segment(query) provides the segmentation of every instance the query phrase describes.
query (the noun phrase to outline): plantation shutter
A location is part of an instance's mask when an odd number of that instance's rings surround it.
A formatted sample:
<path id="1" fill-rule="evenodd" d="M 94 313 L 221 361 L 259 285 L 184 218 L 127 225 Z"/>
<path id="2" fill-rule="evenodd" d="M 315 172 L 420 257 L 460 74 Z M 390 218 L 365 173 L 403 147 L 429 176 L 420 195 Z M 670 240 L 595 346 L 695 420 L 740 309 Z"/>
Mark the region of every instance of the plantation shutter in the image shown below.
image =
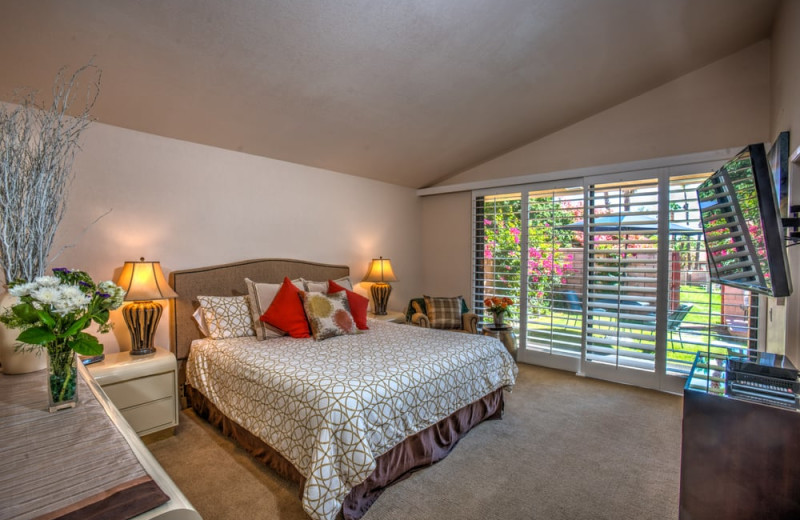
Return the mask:
<path id="1" fill-rule="evenodd" d="M 583 313 L 582 305 L 583 283 L 583 267 L 580 261 L 582 257 L 584 188 L 580 185 L 566 188 L 528 192 L 527 283 L 528 287 L 527 308 L 526 349 L 538 352 L 579 358 L 581 354 Z"/>
<path id="2" fill-rule="evenodd" d="M 757 348 L 758 319 L 758 297 L 743 289 L 710 283 L 706 246 L 701 231 L 701 218 L 696 191 L 699 185 L 708 178 L 708 174 L 676 176 L 670 177 L 670 228 L 678 231 L 670 234 L 670 262 L 668 288 L 669 316 L 667 325 L 666 374 L 684 376 L 690 372 L 696 353 L 701 352 L 707 357 L 726 356 L 729 350 L 739 350 L 751 343 L 751 348 Z M 727 236 L 731 243 L 735 243 L 739 238 Z M 712 251 L 718 251 L 717 246 L 712 246 Z M 697 230 L 692 233 L 686 230 Z"/>
<path id="3" fill-rule="evenodd" d="M 658 183 L 656 179 L 591 186 L 588 194 L 587 251 L 588 276 L 587 281 L 586 361 L 593 363 L 651 371 L 655 371 L 655 346 L 658 250 Z"/>
<path id="4" fill-rule="evenodd" d="M 697 351 L 709 351 L 712 339 L 711 328 L 720 323 L 719 308 L 710 289 L 705 246 L 701 230 L 700 217 L 696 194 L 696 188 L 708 175 L 672 177 L 669 185 L 670 207 L 670 227 L 678 229 L 688 228 L 696 230 L 696 234 L 682 233 L 670 234 L 669 244 L 670 252 L 668 284 L 668 307 L 669 311 L 666 366 L 667 374 L 687 376 L 690 371 Z"/>
<path id="5" fill-rule="evenodd" d="M 521 240 L 518 239 L 521 233 L 522 197 L 521 193 L 503 194 L 476 197 L 475 228 L 474 276 L 475 313 L 484 321 L 488 313 L 485 309 L 484 299 L 491 296 L 508 297 L 518 301 L 521 276 Z M 518 329 L 520 306 L 515 304 L 506 321 Z"/>

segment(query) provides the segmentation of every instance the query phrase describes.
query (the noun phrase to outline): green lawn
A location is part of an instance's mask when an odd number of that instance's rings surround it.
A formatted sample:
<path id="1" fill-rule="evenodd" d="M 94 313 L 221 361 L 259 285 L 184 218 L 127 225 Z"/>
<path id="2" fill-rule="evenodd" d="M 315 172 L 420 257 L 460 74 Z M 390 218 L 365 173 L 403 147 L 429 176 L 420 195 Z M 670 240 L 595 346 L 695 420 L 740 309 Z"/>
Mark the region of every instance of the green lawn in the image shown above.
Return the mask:
<path id="1" fill-rule="evenodd" d="M 721 294 L 708 294 L 707 290 L 701 287 L 682 285 L 680 292 L 680 303 L 692 304 L 693 308 L 684 321 L 687 323 L 698 323 L 707 325 L 709 313 L 712 315 L 712 320 L 716 318 L 719 323 L 719 316 L 721 312 Z"/>
<path id="2" fill-rule="evenodd" d="M 668 362 L 681 367 L 690 366 L 694 359 L 696 352 L 711 352 L 725 355 L 729 346 L 746 346 L 746 341 L 742 338 L 735 338 L 719 333 L 721 305 L 721 294 L 709 294 L 705 288 L 685 285 L 680 290 L 680 302 L 693 304 L 692 309 L 681 324 L 681 334 L 671 333 L 668 342 Z M 581 316 L 566 312 L 560 308 L 553 312 L 540 315 L 528 323 L 528 348 L 547 349 L 551 348 L 579 354 L 581 349 Z M 620 347 L 619 351 L 643 352 L 652 351 L 654 336 L 652 340 L 646 339 L 638 340 L 644 348 L 640 349 L 636 348 Z M 616 335 L 616 322 L 609 320 L 609 327 L 595 328 L 596 333 L 602 336 L 612 337 Z M 644 335 L 655 335 L 645 332 Z"/>

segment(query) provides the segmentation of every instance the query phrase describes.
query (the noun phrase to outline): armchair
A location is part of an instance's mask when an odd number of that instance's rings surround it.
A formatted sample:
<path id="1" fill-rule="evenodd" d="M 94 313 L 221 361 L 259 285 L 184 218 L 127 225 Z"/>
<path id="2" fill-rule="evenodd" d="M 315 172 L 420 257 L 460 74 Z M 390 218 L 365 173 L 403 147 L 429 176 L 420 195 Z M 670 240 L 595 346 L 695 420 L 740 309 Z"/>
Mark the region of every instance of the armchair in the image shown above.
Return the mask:
<path id="1" fill-rule="evenodd" d="M 433 324 L 429 314 L 425 298 L 415 298 L 410 301 L 407 308 L 406 317 L 406 321 L 410 324 L 426 328 L 437 328 L 466 333 L 478 334 L 478 316 L 470 312 L 464 300 L 460 296 L 455 298 L 433 298 L 433 300 L 461 300 L 458 303 L 452 302 L 460 307 L 460 319 L 451 320 L 449 325 L 444 326 L 434 319 Z"/>

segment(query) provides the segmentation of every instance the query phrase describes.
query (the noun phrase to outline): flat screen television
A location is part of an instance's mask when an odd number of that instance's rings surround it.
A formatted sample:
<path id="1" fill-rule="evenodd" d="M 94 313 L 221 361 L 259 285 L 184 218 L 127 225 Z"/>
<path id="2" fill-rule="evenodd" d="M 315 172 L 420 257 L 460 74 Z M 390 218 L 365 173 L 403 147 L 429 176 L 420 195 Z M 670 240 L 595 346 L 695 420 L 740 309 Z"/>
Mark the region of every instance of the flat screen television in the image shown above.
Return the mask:
<path id="1" fill-rule="evenodd" d="M 774 184 L 763 143 L 748 146 L 714 173 L 697 188 L 697 193 L 710 273 L 712 282 L 728 285 L 758 293 L 776 297 L 787 297 L 792 290 L 782 223 Z"/>

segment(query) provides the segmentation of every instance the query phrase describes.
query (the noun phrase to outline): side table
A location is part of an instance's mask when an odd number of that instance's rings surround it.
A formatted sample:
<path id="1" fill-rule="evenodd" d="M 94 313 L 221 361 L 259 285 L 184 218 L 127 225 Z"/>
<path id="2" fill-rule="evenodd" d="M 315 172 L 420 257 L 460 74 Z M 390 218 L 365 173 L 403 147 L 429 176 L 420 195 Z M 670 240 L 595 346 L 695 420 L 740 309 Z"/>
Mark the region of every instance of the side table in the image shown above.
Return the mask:
<path id="1" fill-rule="evenodd" d="M 516 362 L 518 349 L 516 337 L 511 326 L 496 327 L 492 325 L 484 325 L 482 331 L 483 335 L 494 337 L 500 340 L 514 359 Z"/>
<path id="2" fill-rule="evenodd" d="M 405 313 L 398 311 L 393 311 L 387 310 L 387 314 L 383 315 L 377 315 L 372 312 L 368 312 L 368 318 L 375 319 L 382 321 L 397 323 L 405 323 Z"/>
<path id="3" fill-rule="evenodd" d="M 177 365 L 176 358 L 170 351 L 157 347 L 155 353 L 143 355 L 132 355 L 128 352 L 106 354 L 104 361 L 88 365 L 87 369 L 140 437 L 159 432 L 159 436 L 173 432 L 178 423 L 177 376 Z"/>

